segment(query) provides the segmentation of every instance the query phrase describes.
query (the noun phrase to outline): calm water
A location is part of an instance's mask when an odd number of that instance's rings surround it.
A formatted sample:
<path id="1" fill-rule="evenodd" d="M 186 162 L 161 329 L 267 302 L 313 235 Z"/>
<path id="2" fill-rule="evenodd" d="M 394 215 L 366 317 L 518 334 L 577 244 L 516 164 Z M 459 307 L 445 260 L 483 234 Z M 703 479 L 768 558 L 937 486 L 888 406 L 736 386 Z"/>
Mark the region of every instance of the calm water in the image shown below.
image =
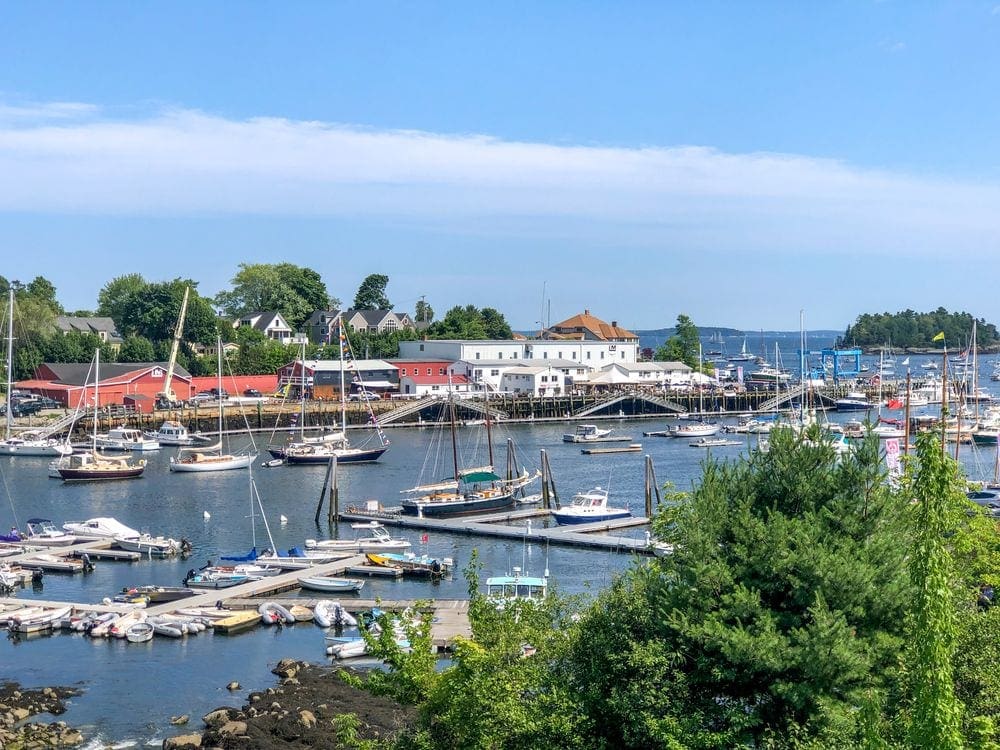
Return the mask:
<path id="1" fill-rule="evenodd" d="M 143 645 L 64 634 L 20 641 L 0 640 L 0 679 L 14 679 L 26 686 L 79 685 L 85 693 L 73 701 L 64 720 L 87 728 L 87 736 L 105 741 L 159 742 L 165 734 L 177 733 L 167 723 L 171 715 L 188 714 L 196 718 L 218 705 L 241 703 L 247 692 L 273 684 L 269 669 L 284 656 L 324 662 L 323 630 L 302 624 L 293 628 L 256 630 L 232 637 L 204 634 L 179 640 L 158 639 Z M 67 485 L 46 476 L 47 459 L 12 458 L 0 461 L 0 529 L 37 515 L 60 523 L 108 514 L 133 527 L 190 540 L 195 550 L 192 559 L 129 563 L 99 562 L 96 571 L 86 576 L 47 575 L 40 590 L 20 589 L 19 597 L 94 603 L 128 585 L 148 584 L 179 585 L 186 570 L 225 554 L 241 554 L 252 546 L 248 471 L 175 475 L 166 468 L 175 447 L 151 453 L 144 479 L 86 485 Z M 508 434 L 518 445 L 519 463 L 536 468 L 540 449 L 547 449 L 561 497 L 599 485 L 610 488 L 615 505 L 626 504 L 638 515 L 643 513 L 643 454 L 652 456 L 659 480 L 687 490 L 697 478 L 705 452 L 679 440 L 645 438 L 644 453 L 584 457 L 577 446 L 561 443 L 561 436 L 572 424 L 513 425 L 499 436 L 499 446 Z M 478 548 L 486 575 L 503 573 L 526 558 L 528 572 L 540 574 L 546 563 L 561 593 L 594 593 L 634 562 L 628 555 L 478 538 L 430 531 L 427 544 L 419 544 L 420 532 L 400 533 L 412 541 L 416 550 L 455 558 L 458 569 L 468 561 L 472 548 Z M 403 488 L 449 474 L 450 444 L 446 439 L 436 449 L 434 428 L 389 430 L 393 446 L 379 464 L 342 467 L 339 477 L 343 505 L 378 497 L 387 505 L 397 504 Z M 276 546 L 285 548 L 329 535 L 312 521 L 326 467 L 253 468 Z M 461 575 L 446 581 L 368 579 L 364 598 L 466 598 L 466 581 Z M 662 429 L 668 420 L 607 422 L 619 433 L 641 438 L 643 429 Z M 992 472 L 992 450 L 985 457 L 963 448 L 972 476 Z M 715 457 L 738 457 L 745 447 L 715 449 Z M 461 428 L 466 443 L 474 443 L 482 428 Z M 257 545 L 267 547 L 267 538 L 257 518 Z M 224 687 L 233 679 L 246 689 L 231 695 Z M 643 528 L 623 532 L 642 539 Z M 503 447 L 498 449 L 498 465 L 504 465 Z"/>

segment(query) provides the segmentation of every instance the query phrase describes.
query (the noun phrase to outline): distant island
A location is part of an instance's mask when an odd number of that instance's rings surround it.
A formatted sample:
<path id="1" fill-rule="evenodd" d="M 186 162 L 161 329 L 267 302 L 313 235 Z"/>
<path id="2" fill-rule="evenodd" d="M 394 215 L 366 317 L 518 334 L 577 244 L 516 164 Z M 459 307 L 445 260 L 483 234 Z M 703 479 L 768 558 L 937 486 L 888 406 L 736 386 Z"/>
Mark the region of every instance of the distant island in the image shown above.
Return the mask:
<path id="1" fill-rule="evenodd" d="M 951 348 L 964 348 L 969 346 L 975 322 L 977 348 L 983 350 L 1000 348 L 1000 334 L 994 324 L 975 318 L 967 312 L 950 312 L 941 307 L 932 312 L 920 313 L 910 310 L 894 313 L 861 314 L 837 341 L 837 347 L 851 347 L 870 348 L 889 347 L 906 350 L 941 349 L 944 344 Z"/>

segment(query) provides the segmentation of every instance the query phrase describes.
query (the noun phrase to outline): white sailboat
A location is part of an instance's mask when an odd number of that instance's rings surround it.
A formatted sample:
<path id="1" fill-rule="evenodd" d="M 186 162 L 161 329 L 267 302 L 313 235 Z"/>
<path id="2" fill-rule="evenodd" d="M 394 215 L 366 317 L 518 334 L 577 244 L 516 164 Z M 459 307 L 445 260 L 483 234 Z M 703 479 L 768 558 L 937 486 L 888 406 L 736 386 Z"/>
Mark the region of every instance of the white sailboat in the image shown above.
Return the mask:
<path id="1" fill-rule="evenodd" d="M 326 464 L 335 455 L 338 464 L 375 462 L 389 449 L 390 443 L 378 424 L 373 410 L 367 400 L 363 402 L 368 410 L 370 420 L 374 427 L 377 444 L 372 446 L 352 446 L 347 436 L 346 423 L 346 394 L 345 371 L 351 356 L 341 316 L 339 320 L 340 370 L 340 431 L 323 435 L 317 438 L 307 438 L 304 433 L 305 417 L 304 401 L 305 385 L 305 347 L 303 339 L 300 361 L 302 366 L 300 389 L 300 432 L 299 439 L 284 446 L 269 446 L 268 451 L 276 459 L 281 459 L 290 464 Z"/>
<path id="2" fill-rule="evenodd" d="M 11 399 L 13 390 L 13 350 L 14 332 L 13 325 L 14 291 L 12 287 L 9 292 L 8 321 L 8 341 L 6 367 L 7 373 L 6 394 L 5 429 L 4 439 L 0 443 L 0 455 L 37 456 L 62 456 L 72 454 L 72 448 L 67 444 L 52 438 L 35 435 L 25 432 L 16 437 L 12 435 L 13 416 Z"/>
<path id="3" fill-rule="evenodd" d="M 177 472 L 194 472 L 199 473 L 248 468 L 257 457 L 256 453 L 249 450 L 245 453 L 234 454 L 224 453 L 223 440 L 225 435 L 224 416 L 224 400 L 220 398 L 218 408 L 218 429 L 219 441 L 213 445 L 202 447 L 180 447 L 178 456 L 170 458 L 170 470 Z M 222 394 L 222 346 L 220 337 L 217 342 L 218 358 L 218 392 Z"/>

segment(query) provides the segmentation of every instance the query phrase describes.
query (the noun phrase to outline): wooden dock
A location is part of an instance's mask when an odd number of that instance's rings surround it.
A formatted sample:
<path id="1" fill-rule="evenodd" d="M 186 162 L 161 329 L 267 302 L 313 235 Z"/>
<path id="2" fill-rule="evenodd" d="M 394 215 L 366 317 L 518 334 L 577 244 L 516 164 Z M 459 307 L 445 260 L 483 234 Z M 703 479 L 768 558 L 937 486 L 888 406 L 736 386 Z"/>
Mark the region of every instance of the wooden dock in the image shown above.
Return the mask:
<path id="1" fill-rule="evenodd" d="M 377 520 L 386 525 L 424 530 L 471 534 L 486 537 L 537 541 L 568 546 L 585 547 L 632 554 L 638 553 L 651 554 L 652 550 L 645 540 L 627 537 L 597 535 L 603 532 L 649 525 L 649 519 L 641 516 L 572 526 L 556 526 L 548 528 L 508 525 L 510 521 L 531 519 L 550 515 L 550 511 L 543 509 L 532 509 L 505 513 L 486 514 L 469 518 L 433 519 L 402 515 L 394 516 L 380 514 L 376 516 L 358 511 L 340 512 L 340 520 L 351 521 Z"/>

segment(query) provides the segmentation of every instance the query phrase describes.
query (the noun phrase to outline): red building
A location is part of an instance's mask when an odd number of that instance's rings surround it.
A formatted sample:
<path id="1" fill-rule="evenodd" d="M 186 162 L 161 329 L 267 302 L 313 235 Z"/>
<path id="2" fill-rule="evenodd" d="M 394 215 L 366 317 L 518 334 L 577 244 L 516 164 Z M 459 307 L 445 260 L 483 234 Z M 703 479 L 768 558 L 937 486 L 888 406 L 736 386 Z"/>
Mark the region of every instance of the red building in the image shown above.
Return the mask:
<path id="1" fill-rule="evenodd" d="M 92 363 L 44 363 L 36 371 L 34 379 L 16 383 L 15 387 L 54 399 L 67 408 L 75 408 L 82 402 L 84 406 L 94 406 L 94 376 Z M 167 363 L 115 363 L 101 365 L 98 391 L 101 406 L 123 404 L 126 396 L 139 395 L 154 399 L 158 393 L 163 392 Z M 176 366 L 171 386 L 178 399 L 187 400 L 196 392 L 192 384 L 192 377 L 184 368 Z"/>

